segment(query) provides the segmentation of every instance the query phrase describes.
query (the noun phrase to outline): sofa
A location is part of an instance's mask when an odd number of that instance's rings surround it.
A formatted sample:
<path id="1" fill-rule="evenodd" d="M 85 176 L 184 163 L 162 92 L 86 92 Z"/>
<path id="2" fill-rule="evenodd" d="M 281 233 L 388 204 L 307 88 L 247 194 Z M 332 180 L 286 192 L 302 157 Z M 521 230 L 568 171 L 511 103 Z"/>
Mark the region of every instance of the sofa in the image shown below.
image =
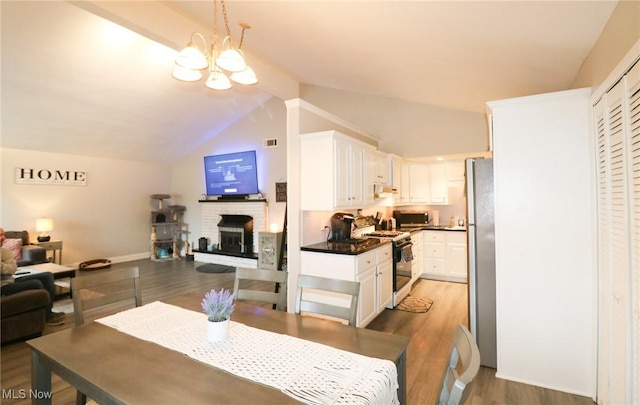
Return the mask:
<path id="1" fill-rule="evenodd" d="M 40 336 L 43 332 L 45 325 L 46 307 L 49 303 L 50 298 L 48 292 L 43 289 L 36 289 L 22 291 L 12 295 L 0 297 L 0 312 L 1 316 L 0 325 L 0 339 L 2 346 L 6 343 L 17 341 Z"/>
<path id="2" fill-rule="evenodd" d="M 16 260 L 18 267 L 23 266 L 39 264 L 48 262 L 45 249 L 36 245 L 30 245 L 29 235 L 27 231 L 5 231 L 6 240 L 2 247 L 10 245 L 9 249 L 20 249 L 21 253 L 21 258 Z"/>

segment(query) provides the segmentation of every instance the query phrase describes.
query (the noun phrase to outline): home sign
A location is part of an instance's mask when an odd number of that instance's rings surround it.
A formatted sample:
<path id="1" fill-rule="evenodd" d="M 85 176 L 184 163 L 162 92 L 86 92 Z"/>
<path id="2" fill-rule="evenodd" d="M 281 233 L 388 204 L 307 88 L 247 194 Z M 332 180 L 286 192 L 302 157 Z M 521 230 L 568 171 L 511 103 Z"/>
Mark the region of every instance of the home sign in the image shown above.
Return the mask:
<path id="1" fill-rule="evenodd" d="M 15 168 L 15 180 L 16 184 L 58 185 L 81 186 L 86 186 L 87 177 L 87 173 L 83 171 L 60 170 L 52 169 L 19 168 Z"/>

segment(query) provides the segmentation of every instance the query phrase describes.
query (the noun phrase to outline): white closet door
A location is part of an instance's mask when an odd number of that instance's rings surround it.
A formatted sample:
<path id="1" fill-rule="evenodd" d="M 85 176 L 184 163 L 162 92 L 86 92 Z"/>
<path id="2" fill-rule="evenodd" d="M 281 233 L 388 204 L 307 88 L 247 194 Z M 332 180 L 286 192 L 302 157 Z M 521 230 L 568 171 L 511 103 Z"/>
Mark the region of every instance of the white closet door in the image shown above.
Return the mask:
<path id="1" fill-rule="evenodd" d="M 632 318 L 632 342 L 633 347 L 632 382 L 633 401 L 640 404 L 640 63 L 636 63 L 635 67 L 626 75 L 627 99 L 629 110 L 629 145 L 630 163 L 629 178 L 631 214 L 631 270 Z"/>
<path id="2" fill-rule="evenodd" d="M 599 258 L 598 291 L 599 336 L 598 349 L 598 403 L 603 405 L 640 403 L 640 219 L 640 64 L 636 64 L 623 78 L 597 102 L 593 109 L 598 165 L 598 190 Z"/>
<path id="3" fill-rule="evenodd" d="M 598 226 L 599 230 L 598 281 L 599 288 L 598 307 L 599 330 L 598 355 L 600 362 L 598 369 L 598 398 L 609 398 L 610 389 L 611 351 L 611 301 L 610 297 L 611 285 L 610 279 L 611 271 L 610 236 L 611 230 L 609 180 L 610 167 L 609 158 L 609 142 L 605 112 L 606 100 L 601 98 L 594 107 L 594 123 L 597 153 Z"/>

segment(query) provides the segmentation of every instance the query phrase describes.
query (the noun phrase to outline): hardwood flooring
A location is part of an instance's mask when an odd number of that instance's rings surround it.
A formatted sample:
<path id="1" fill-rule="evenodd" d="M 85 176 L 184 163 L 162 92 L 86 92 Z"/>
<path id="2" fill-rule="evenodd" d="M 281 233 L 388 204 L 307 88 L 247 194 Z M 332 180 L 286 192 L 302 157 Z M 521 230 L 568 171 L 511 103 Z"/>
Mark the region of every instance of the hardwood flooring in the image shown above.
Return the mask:
<path id="1" fill-rule="evenodd" d="M 411 339 L 407 352 L 407 381 L 408 405 L 435 404 L 439 392 L 440 380 L 448 357 L 455 324 L 467 324 L 467 309 L 466 284 L 420 280 L 411 291 L 412 295 L 428 298 L 435 302 L 428 313 L 411 313 L 394 310 L 385 310 L 367 328 L 406 336 Z M 154 262 L 147 259 L 127 263 L 115 264 L 113 268 L 135 265 L 140 267 L 143 304 L 191 292 L 206 291 L 212 288 L 233 288 L 234 273 L 209 274 L 196 272 L 195 268 L 199 263 L 181 260 Z M 495 370 L 483 367 L 476 378 L 469 404 L 474 405 L 510 404 L 525 405 L 569 404 L 582 405 L 594 405 L 593 401 L 589 398 L 564 393 L 495 378 Z M 1 371 L 0 385 L 2 391 L 1 404 L 30 404 L 29 398 L 19 398 L 30 389 L 30 353 L 25 343 L 19 342 L 2 347 L 0 363 Z M 55 375 L 52 382 L 54 405 L 74 405 L 76 391 L 63 380 Z M 46 326 L 45 335 L 73 326 L 73 315 L 68 313 L 64 326 Z"/>

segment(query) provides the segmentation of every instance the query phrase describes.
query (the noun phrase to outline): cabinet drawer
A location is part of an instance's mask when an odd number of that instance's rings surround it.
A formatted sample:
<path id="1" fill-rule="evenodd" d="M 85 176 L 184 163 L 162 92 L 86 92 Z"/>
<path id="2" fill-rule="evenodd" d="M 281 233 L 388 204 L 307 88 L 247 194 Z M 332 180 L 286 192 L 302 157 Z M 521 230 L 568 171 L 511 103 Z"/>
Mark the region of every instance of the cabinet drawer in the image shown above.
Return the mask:
<path id="1" fill-rule="evenodd" d="M 426 243 L 425 245 L 424 256 L 428 258 L 444 258 L 445 256 L 445 245 L 442 243 Z"/>
<path id="2" fill-rule="evenodd" d="M 389 244 L 381 248 L 376 249 L 377 255 L 377 263 L 379 264 L 392 259 L 392 248 L 391 244 Z"/>
<path id="3" fill-rule="evenodd" d="M 425 242 L 444 242 L 445 240 L 445 232 L 443 231 L 425 231 L 423 237 Z"/>
<path id="4" fill-rule="evenodd" d="M 432 274 L 443 274 L 446 272 L 445 259 L 426 259 L 425 261 L 423 273 Z"/>
<path id="5" fill-rule="evenodd" d="M 447 233 L 447 243 L 465 244 L 466 245 L 467 240 L 466 235 L 467 237 L 466 232 L 456 231 L 451 231 Z"/>
<path id="6" fill-rule="evenodd" d="M 366 271 L 372 267 L 376 266 L 376 251 L 374 250 L 372 251 L 357 255 L 356 258 L 357 274 L 361 274 Z"/>

